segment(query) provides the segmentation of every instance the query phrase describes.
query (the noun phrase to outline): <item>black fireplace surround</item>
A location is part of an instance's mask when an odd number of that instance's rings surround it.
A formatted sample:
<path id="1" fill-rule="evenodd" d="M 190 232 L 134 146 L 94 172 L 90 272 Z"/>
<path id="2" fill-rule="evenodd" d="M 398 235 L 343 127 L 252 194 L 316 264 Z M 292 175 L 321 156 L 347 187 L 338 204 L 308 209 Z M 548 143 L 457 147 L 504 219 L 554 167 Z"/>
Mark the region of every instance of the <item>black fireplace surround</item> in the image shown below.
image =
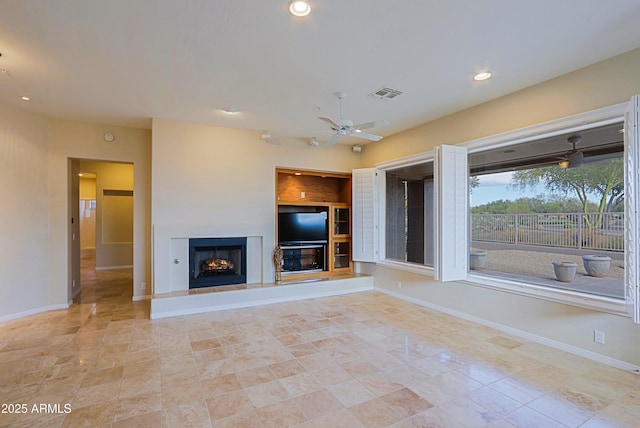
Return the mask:
<path id="1" fill-rule="evenodd" d="M 239 238 L 201 238 L 189 239 L 189 289 L 235 284 L 246 283 L 246 237 Z"/>

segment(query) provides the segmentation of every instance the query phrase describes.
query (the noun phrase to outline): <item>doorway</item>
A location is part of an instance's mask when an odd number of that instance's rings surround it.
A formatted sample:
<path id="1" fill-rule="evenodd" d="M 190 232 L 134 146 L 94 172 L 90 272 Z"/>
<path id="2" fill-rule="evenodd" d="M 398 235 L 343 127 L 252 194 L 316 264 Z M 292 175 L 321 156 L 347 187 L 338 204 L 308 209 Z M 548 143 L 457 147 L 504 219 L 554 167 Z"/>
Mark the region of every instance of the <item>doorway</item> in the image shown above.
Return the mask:
<path id="1" fill-rule="evenodd" d="M 71 200 L 72 244 L 72 293 L 74 300 L 82 293 L 86 294 L 96 292 L 86 288 L 95 286 L 98 274 L 103 271 L 105 275 L 116 274 L 131 278 L 133 270 L 133 179 L 134 175 L 133 164 L 127 163 L 87 160 L 72 160 Z M 133 296 L 133 282 L 128 288 L 128 294 Z"/>

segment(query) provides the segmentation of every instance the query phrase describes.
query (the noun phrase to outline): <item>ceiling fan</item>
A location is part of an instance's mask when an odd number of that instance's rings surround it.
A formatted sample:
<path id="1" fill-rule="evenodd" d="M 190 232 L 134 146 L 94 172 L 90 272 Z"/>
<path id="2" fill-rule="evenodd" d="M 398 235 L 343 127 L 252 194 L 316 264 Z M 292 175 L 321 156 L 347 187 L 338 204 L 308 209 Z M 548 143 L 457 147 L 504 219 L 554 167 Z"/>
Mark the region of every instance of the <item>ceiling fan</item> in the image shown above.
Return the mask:
<path id="1" fill-rule="evenodd" d="M 557 164 L 561 168 L 579 168 L 583 166 L 584 162 L 584 155 L 582 150 L 576 149 L 576 145 L 580 143 L 583 137 L 577 135 L 568 137 L 567 140 L 572 145 L 572 149 L 564 154 L 564 158 Z"/>
<path id="2" fill-rule="evenodd" d="M 337 93 L 340 104 L 340 119 L 337 121 L 327 117 L 317 117 L 321 120 L 328 123 L 335 134 L 328 142 L 327 145 L 334 145 L 341 136 L 348 136 L 360 138 L 372 141 L 380 141 L 383 137 L 378 135 L 362 132 L 362 130 L 371 128 L 387 126 L 388 122 L 385 120 L 380 120 L 353 125 L 353 121 L 343 118 L 343 102 L 347 95 L 345 91 Z"/>

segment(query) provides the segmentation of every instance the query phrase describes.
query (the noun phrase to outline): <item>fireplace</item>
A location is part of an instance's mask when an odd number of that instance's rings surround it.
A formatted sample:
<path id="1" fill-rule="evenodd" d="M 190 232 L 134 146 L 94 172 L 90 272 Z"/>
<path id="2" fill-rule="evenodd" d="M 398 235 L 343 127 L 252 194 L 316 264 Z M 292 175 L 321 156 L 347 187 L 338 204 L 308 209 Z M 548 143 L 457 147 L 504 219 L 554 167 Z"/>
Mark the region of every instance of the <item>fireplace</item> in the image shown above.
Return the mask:
<path id="1" fill-rule="evenodd" d="M 246 283 L 246 244 L 247 238 L 203 238 L 189 239 L 189 289 L 225 285 Z"/>

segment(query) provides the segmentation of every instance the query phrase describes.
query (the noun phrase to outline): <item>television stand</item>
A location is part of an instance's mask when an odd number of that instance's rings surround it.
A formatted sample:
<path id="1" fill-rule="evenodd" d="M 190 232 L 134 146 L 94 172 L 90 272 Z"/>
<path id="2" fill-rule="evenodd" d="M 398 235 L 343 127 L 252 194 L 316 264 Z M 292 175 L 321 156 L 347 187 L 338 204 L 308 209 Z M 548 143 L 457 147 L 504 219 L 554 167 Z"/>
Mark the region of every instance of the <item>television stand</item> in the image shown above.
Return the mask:
<path id="1" fill-rule="evenodd" d="M 326 271 L 326 244 L 302 244 L 298 245 L 282 245 L 281 248 L 283 252 L 283 258 L 282 275 L 298 273 L 312 273 Z"/>

